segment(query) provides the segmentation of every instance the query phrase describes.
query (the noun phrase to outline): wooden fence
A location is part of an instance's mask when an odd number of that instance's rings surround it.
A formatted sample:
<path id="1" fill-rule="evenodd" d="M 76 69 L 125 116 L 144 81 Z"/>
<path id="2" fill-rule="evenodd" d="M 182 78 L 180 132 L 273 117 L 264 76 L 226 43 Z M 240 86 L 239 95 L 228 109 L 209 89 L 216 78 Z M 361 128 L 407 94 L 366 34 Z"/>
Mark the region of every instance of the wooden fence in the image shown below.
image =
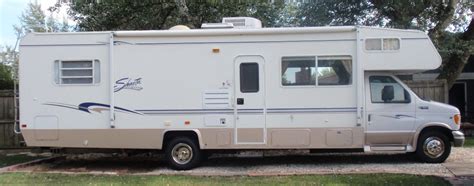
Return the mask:
<path id="1" fill-rule="evenodd" d="M 434 80 L 430 81 L 404 81 L 420 98 L 425 99 L 431 100 L 444 103 L 448 103 L 449 97 L 448 95 L 449 93 L 446 81 L 444 80 Z"/>
<path id="2" fill-rule="evenodd" d="M 14 124 L 15 116 L 14 97 L 13 90 L 0 90 L 0 148 L 13 148 L 20 147 L 23 140 L 22 136 L 14 133 Z"/>

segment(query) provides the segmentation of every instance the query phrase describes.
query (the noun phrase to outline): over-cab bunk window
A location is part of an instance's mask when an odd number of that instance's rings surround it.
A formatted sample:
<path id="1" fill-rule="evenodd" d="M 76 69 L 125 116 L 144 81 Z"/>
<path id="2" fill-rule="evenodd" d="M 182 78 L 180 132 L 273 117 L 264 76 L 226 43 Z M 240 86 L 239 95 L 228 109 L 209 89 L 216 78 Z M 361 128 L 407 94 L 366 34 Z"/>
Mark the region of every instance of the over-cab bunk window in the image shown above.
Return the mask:
<path id="1" fill-rule="evenodd" d="M 54 73 L 55 77 L 54 80 L 56 84 L 65 85 L 69 84 L 74 85 L 80 85 L 95 84 L 100 83 L 100 64 L 99 60 L 74 60 L 66 61 L 56 60 L 54 63 Z"/>
<path id="2" fill-rule="evenodd" d="M 396 38 L 372 38 L 368 39 L 365 39 L 365 49 L 368 51 L 395 51 L 400 49 L 400 39 Z"/>

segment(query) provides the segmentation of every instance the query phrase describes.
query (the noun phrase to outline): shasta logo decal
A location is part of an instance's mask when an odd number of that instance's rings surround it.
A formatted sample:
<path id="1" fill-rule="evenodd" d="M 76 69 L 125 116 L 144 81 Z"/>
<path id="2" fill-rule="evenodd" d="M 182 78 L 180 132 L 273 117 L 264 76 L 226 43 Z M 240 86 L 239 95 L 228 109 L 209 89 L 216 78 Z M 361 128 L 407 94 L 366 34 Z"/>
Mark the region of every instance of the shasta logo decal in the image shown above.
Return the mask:
<path id="1" fill-rule="evenodd" d="M 130 78 L 126 77 L 128 78 L 122 78 L 116 81 L 114 87 L 114 92 L 117 92 L 124 89 L 128 89 L 135 90 L 139 91 L 143 89 L 144 88 L 140 85 L 142 84 L 141 79 L 143 78 L 138 78 L 134 79 Z"/>

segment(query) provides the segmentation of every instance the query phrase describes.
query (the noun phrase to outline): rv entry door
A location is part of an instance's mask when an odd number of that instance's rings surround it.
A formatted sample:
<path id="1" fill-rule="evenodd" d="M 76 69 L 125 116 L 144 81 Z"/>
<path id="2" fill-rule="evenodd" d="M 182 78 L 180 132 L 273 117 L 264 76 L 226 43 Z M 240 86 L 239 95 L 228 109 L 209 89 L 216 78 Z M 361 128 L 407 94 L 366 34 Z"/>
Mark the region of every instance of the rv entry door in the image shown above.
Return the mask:
<path id="1" fill-rule="evenodd" d="M 235 144 L 264 144 L 266 141 L 265 114 L 264 89 L 264 59 L 260 56 L 239 56 L 235 58 L 234 75 L 234 80 L 235 84 L 234 89 L 234 93 L 235 135 Z"/>

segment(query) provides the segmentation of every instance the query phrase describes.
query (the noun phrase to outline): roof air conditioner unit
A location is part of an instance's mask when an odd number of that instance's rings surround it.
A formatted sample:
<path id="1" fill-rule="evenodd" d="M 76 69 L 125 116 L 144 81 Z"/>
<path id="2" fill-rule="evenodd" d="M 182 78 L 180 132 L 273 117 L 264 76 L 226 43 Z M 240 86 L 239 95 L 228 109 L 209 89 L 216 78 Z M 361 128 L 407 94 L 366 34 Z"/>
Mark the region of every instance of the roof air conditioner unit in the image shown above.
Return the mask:
<path id="1" fill-rule="evenodd" d="M 249 29 L 262 28 L 262 24 L 261 21 L 255 18 L 249 17 L 224 17 L 222 23 L 231 23 L 233 24 L 233 28 L 242 29 Z"/>

